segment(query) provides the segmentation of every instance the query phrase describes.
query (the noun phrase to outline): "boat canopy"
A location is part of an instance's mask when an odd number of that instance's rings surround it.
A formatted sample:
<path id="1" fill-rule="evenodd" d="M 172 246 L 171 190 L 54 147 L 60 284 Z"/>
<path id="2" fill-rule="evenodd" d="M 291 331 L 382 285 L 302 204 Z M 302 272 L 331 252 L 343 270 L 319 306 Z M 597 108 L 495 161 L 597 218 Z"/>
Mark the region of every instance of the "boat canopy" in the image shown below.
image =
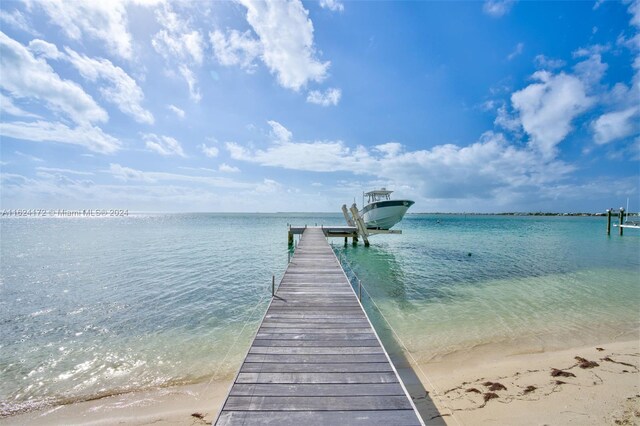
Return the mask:
<path id="1" fill-rule="evenodd" d="M 390 200 L 390 194 L 394 191 L 386 190 L 386 188 L 382 188 L 379 190 L 375 190 L 367 192 L 364 195 L 368 197 L 368 199 L 367 203 L 371 203 L 373 202 L 386 200 Z"/>

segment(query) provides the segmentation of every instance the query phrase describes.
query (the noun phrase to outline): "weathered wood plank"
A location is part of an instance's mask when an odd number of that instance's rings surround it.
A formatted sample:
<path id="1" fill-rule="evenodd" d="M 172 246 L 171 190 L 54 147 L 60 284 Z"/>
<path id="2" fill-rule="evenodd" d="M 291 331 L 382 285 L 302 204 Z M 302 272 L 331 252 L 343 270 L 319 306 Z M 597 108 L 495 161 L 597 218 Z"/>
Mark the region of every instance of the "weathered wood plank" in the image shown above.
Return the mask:
<path id="1" fill-rule="evenodd" d="M 245 362 L 242 366 L 240 371 L 244 373 L 295 373 L 299 372 L 314 373 L 346 373 L 350 372 L 357 373 L 365 373 L 388 372 L 393 371 L 389 362 L 375 363 L 303 363 L 299 364 L 291 363 L 257 363 Z"/>
<path id="2" fill-rule="evenodd" d="M 374 346 L 362 347 L 348 347 L 344 346 L 340 347 L 299 347 L 295 346 L 291 347 L 252 346 L 249 350 L 249 354 L 298 354 L 302 355 L 323 354 L 329 354 L 333 355 L 344 354 L 384 354 L 384 352 L 378 344 Z"/>
<path id="3" fill-rule="evenodd" d="M 333 354 L 315 354 L 311 355 L 307 354 L 300 355 L 294 354 L 271 355 L 267 354 L 253 354 L 249 353 L 245 359 L 245 363 L 276 363 L 282 365 L 289 363 L 387 363 L 388 361 L 384 354 L 343 354 L 339 355 Z"/>
<path id="4" fill-rule="evenodd" d="M 313 326 L 293 328 L 289 327 L 264 327 L 264 324 L 259 330 L 260 333 L 276 333 L 281 334 L 286 333 L 297 334 L 301 333 L 308 334 L 329 334 L 334 333 L 343 334 L 345 330 L 351 333 L 371 333 L 370 327 L 357 328 L 353 327 L 346 330 L 343 328 L 334 326 L 330 328 L 315 327 Z"/>
<path id="5" fill-rule="evenodd" d="M 356 425 L 379 426 L 413 426 L 420 425 L 413 410 L 395 410 L 391 411 L 312 411 L 300 412 L 278 411 L 224 411 L 218 420 L 218 426 L 231 426 L 242 425 L 246 426 L 270 424 L 282 426 L 297 426 Z"/>
<path id="6" fill-rule="evenodd" d="M 286 373 L 244 373 L 240 372 L 236 380 L 236 383 L 313 383 L 332 383 L 336 384 L 345 383 L 397 383 L 398 379 L 394 372 L 358 373 L 306 373 L 302 372 Z"/>
<path id="7" fill-rule="evenodd" d="M 378 383 L 372 384 L 367 384 L 236 384 L 232 389 L 230 395 L 237 396 L 334 396 L 367 396 L 404 395 L 403 390 L 399 383 Z"/>
<path id="8" fill-rule="evenodd" d="M 375 339 L 375 335 L 370 330 L 366 333 L 352 333 L 348 332 L 336 333 L 280 333 L 258 332 L 255 339 L 269 339 L 276 340 L 274 339 L 295 340 L 360 340 Z"/>
<path id="9" fill-rule="evenodd" d="M 338 347 L 343 346 L 358 347 L 379 346 L 378 340 L 369 339 L 365 340 L 295 340 L 259 339 L 255 339 L 253 346 L 271 346 L 294 347 Z"/>
<path id="10" fill-rule="evenodd" d="M 230 396 L 223 409 L 230 410 L 241 410 L 254 411 L 258 410 L 269 411 L 316 411 L 363 410 L 393 410 L 412 409 L 411 405 L 406 396 L 342 396 L 338 397 L 328 396 L 303 397 L 293 396 Z"/>

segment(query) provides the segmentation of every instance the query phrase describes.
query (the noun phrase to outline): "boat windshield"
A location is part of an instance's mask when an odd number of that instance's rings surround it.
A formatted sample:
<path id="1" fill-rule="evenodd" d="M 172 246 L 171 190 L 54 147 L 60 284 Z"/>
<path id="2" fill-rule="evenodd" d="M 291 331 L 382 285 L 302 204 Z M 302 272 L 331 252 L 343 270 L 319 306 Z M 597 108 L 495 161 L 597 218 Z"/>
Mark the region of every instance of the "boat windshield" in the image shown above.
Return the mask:
<path id="1" fill-rule="evenodd" d="M 365 193 L 365 196 L 367 196 L 367 203 L 369 204 L 375 202 L 381 201 L 390 200 L 390 196 L 393 191 L 389 191 L 383 188 L 382 190 L 378 190 L 372 191 Z"/>

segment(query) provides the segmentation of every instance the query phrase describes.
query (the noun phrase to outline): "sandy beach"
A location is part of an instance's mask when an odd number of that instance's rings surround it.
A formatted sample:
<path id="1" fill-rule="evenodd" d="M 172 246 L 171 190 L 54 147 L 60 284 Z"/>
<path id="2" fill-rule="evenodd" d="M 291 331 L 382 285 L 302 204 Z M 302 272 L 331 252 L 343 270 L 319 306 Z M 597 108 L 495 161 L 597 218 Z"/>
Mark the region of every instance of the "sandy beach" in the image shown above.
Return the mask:
<path id="1" fill-rule="evenodd" d="M 190 425 L 211 424 L 225 399 L 232 380 L 231 376 L 224 380 L 131 393 L 108 397 L 95 400 L 48 408 L 0 419 L 0 425 L 34 425 L 38 424 L 57 425 L 111 425 L 115 424 L 138 425 Z"/>
<path id="2" fill-rule="evenodd" d="M 474 357 L 473 351 L 467 355 L 465 362 L 455 359 L 426 363 L 419 366 L 428 379 L 420 371 L 416 372 L 422 384 L 412 384 L 403 366 L 398 368 L 415 403 L 427 424 L 468 425 L 486 424 L 497 425 L 539 425 L 543 424 L 608 425 L 640 425 L 640 343 L 636 340 L 545 352 L 511 355 L 487 361 L 485 357 Z M 149 425 L 181 424 L 188 425 L 209 424 L 214 420 L 230 386 L 231 376 L 227 380 L 132 393 L 35 411 L 0 420 L 1 425 L 28 425 L 32 424 L 73 425 L 79 424 L 102 425 L 110 424 Z M 426 389 L 438 411 L 435 411 L 421 389 Z"/>
<path id="3" fill-rule="evenodd" d="M 517 425 L 567 425 L 636 425 L 640 424 L 640 342 L 636 340 L 546 352 L 512 355 L 490 361 L 484 360 L 480 363 L 474 363 L 472 357 L 465 362 L 453 361 L 420 365 L 428 375 L 430 382 L 424 383 L 440 413 L 448 425 L 466 424 Z"/>

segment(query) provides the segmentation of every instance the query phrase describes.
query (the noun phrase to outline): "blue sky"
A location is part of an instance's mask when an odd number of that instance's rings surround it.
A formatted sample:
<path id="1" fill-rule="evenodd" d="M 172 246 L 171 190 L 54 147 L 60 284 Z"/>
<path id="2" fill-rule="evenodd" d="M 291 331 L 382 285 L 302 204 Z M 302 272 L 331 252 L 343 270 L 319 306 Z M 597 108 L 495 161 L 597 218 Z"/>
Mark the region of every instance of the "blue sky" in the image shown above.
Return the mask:
<path id="1" fill-rule="evenodd" d="M 483 2 L 298 2 L 226 2 L 141 0 L 95 1 L 39 0 L 0 2 L 1 208 L 89 209 L 104 208 L 155 211 L 339 211 L 341 204 L 359 200 L 362 191 L 384 186 L 416 201 L 414 212 L 597 211 L 626 204 L 637 211 L 640 198 L 640 2 L 519 2 L 494 0 Z"/>

